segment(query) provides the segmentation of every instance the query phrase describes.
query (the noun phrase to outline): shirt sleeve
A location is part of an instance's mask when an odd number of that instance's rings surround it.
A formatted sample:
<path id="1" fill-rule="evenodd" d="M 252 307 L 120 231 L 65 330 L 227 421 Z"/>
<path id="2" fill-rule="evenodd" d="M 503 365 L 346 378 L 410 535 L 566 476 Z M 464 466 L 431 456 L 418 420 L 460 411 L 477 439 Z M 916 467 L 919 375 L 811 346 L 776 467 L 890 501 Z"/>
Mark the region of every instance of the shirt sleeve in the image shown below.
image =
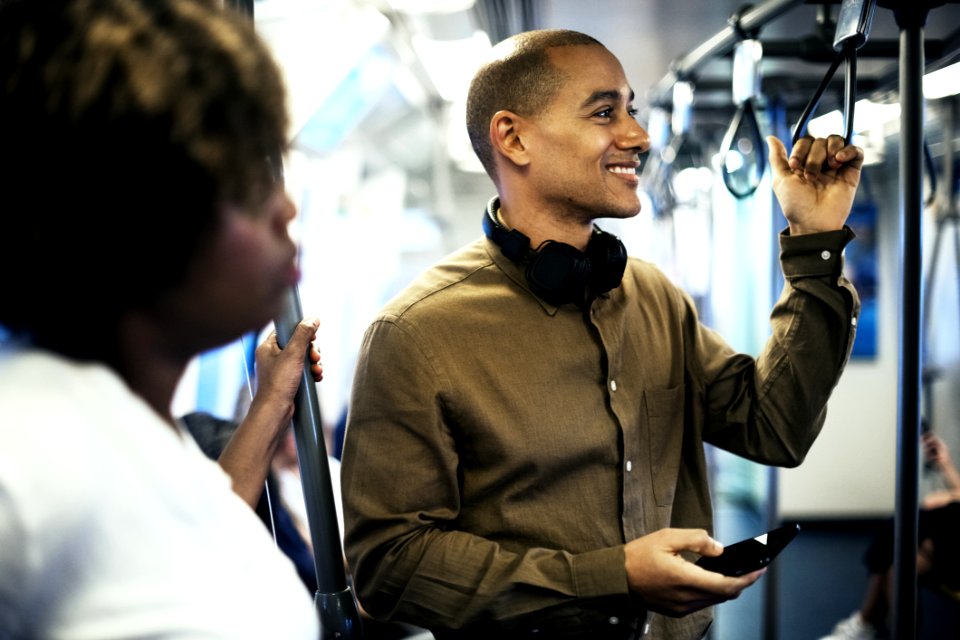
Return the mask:
<path id="1" fill-rule="evenodd" d="M 781 263 L 785 281 L 783 291 L 771 314 L 771 334 L 757 359 L 741 354 L 731 355 L 722 348 L 720 338 L 701 326 L 695 339 L 704 388 L 706 418 L 703 438 L 714 445 L 763 464 L 792 467 L 800 464 L 819 433 L 825 420 L 827 402 L 843 371 L 852 351 L 860 302 L 854 287 L 843 275 L 843 248 L 855 236 L 847 226 L 842 230 L 792 237 L 785 231 L 780 235 Z"/>
<path id="2" fill-rule="evenodd" d="M 529 615 L 541 616 L 555 608 L 612 597 L 626 601 L 628 592 L 622 545 L 574 554 L 559 549 L 508 547 L 497 542 L 454 529 L 460 506 L 457 447 L 454 436 L 446 424 L 441 391 L 444 381 L 410 325 L 396 319 L 375 321 L 364 337 L 356 372 L 342 459 L 341 476 L 345 522 L 345 550 L 359 601 L 368 612 L 381 619 L 398 619 L 435 629 L 450 629 L 496 621 L 506 627 L 530 624 Z"/>

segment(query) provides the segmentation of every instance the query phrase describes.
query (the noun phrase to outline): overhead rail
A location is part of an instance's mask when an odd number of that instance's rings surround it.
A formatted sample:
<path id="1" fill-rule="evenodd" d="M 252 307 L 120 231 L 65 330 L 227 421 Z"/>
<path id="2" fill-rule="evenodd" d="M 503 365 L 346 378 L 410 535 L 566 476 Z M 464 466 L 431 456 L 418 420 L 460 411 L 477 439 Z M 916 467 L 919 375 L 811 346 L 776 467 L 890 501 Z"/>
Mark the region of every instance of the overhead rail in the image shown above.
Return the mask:
<path id="1" fill-rule="evenodd" d="M 763 41 L 764 57 L 769 58 L 794 58 L 814 63 L 828 63 L 832 61 L 836 52 L 828 42 L 813 34 L 799 39 L 775 39 Z M 869 58 L 886 59 L 899 57 L 899 39 L 887 39 L 874 39 L 866 42 L 858 49 L 858 58 Z M 948 44 L 941 40 L 928 40 L 924 42 L 925 58 L 937 59 L 946 54 L 949 48 Z"/>
<path id="2" fill-rule="evenodd" d="M 670 62 L 668 73 L 647 93 L 647 102 L 652 106 L 669 109 L 672 103 L 672 86 L 679 81 L 696 82 L 697 91 L 701 96 L 720 90 L 729 91 L 729 80 L 700 76 L 700 72 L 715 59 L 731 57 L 736 44 L 743 39 L 743 34 L 755 33 L 797 6 L 818 4 L 809 0 L 770 0 L 754 6 L 747 5 L 722 29 L 691 51 Z M 791 58 L 810 63 L 831 63 L 837 54 L 828 39 L 812 34 L 794 39 L 763 39 L 763 54 L 766 59 Z M 942 39 L 926 39 L 921 43 L 925 60 L 931 61 L 930 70 L 960 60 L 960 27 Z M 858 47 L 857 57 L 861 59 L 895 59 L 900 56 L 900 39 L 874 39 Z M 861 78 L 857 80 L 856 90 L 866 93 L 897 87 L 897 73 L 877 78 Z M 805 91 L 810 84 L 815 87 L 817 81 L 803 78 L 790 78 L 789 82 L 799 91 Z M 932 1 L 938 6 L 944 4 L 960 4 L 957 0 L 921 0 L 921 4 Z M 842 2 L 826 0 L 823 5 L 836 5 Z M 782 85 L 781 78 L 776 78 L 776 84 Z M 705 105 L 697 105 L 698 112 Z M 775 80 L 771 77 L 764 80 Z"/>
<path id="3" fill-rule="evenodd" d="M 751 32 L 756 31 L 798 5 L 805 4 L 805 0 L 770 0 L 745 10 L 739 14 L 738 25 L 729 25 L 725 27 L 694 50 L 671 63 L 671 69 L 652 91 L 651 104 L 669 104 L 673 85 L 678 81 L 688 81 L 695 75 L 696 71 L 716 57 L 727 55 L 742 38 L 742 32 Z"/>

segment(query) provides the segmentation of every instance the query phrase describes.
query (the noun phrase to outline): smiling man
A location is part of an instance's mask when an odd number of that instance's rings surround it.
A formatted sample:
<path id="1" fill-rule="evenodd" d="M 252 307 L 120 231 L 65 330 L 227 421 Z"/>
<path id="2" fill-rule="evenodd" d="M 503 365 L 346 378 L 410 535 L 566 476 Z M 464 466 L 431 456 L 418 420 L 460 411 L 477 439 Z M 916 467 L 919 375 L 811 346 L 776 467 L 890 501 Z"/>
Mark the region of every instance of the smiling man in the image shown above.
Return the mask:
<path id="1" fill-rule="evenodd" d="M 482 215 L 484 236 L 431 268 L 385 307 L 366 332 L 357 368 L 344 448 L 342 476 L 348 558 L 360 602 L 371 615 L 426 626 L 439 638 L 700 638 L 711 621 L 711 605 L 736 597 L 761 576 L 763 570 L 735 578 L 703 570 L 690 560 L 720 554 L 722 546 L 710 537 L 712 515 L 703 444 L 707 442 L 768 465 L 799 465 L 823 425 L 826 402 L 849 357 L 859 305 L 857 295 L 842 275 L 842 250 L 853 234 L 844 226 L 859 180 L 863 152 L 837 137 L 800 140 L 789 158 L 779 140 L 769 139 L 775 189 L 789 224 L 781 238 L 785 289 L 771 316 L 772 336 L 759 359 L 734 352 L 719 336 L 699 323 L 693 302 L 652 265 L 628 256 L 618 238 L 597 228 L 596 218 L 629 218 L 640 211 L 636 170 L 650 138 L 636 121 L 632 92 L 617 57 L 591 37 L 565 29 L 525 32 L 502 43 L 471 83 L 466 122 L 474 147 L 498 191 Z"/>

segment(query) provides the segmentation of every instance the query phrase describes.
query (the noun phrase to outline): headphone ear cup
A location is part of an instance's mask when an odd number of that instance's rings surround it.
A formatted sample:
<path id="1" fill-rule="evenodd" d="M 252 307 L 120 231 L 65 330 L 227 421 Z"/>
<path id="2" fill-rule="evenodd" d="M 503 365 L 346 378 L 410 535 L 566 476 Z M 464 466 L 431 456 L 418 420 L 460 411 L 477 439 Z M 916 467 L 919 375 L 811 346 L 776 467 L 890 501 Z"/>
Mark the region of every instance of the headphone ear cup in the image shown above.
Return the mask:
<path id="1" fill-rule="evenodd" d="M 533 256 L 527 266 L 526 275 L 529 286 L 533 292 L 551 304 L 558 305 L 569 302 L 582 302 L 590 274 L 590 265 L 583 253 L 570 245 L 554 241 L 547 241 Z"/>
<path id="2" fill-rule="evenodd" d="M 627 252 L 625 247 L 615 235 L 597 229 L 584 252 L 562 242 L 546 241 L 536 252 L 531 248 L 529 237 L 516 230 L 508 230 L 497 222 L 494 212 L 499 202 L 494 198 L 489 203 L 482 222 L 485 235 L 498 245 L 506 257 L 519 265 L 525 265 L 526 278 L 531 291 L 544 300 L 556 306 L 566 303 L 582 304 L 587 297 L 609 291 L 620 285 L 627 262 Z"/>
<path id="3" fill-rule="evenodd" d="M 589 286 L 594 294 L 604 293 L 618 287 L 621 283 L 627 262 L 627 249 L 617 236 L 601 231 L 592 237 L 586 251 L 589 264 Z"/>

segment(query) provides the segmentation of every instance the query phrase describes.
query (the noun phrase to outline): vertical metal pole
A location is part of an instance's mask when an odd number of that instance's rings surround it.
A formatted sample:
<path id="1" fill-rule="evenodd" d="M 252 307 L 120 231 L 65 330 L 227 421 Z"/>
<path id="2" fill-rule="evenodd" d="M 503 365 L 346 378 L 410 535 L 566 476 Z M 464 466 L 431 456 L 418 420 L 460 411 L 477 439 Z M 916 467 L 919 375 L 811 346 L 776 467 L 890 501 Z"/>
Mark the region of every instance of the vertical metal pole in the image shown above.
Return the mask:
<path id="1" fill-rule="evenodd" d="M 347 581 L 336 506 L 334 498 L 317 392 L 310 370 L 311 363 L 304 353 L 304 368 L 295 400 L 293 425 L 318 588 L 314 599 L 320 621 L 323 640 L 354 640 L 362 638 L 362 626 L 358 607 Z M 284 307 L 274 322 L 280 347 L 286 346 L 295 328 L 303 317 L 298 289 L 291 286 Z M 226 5 L 254 20 L 254 0 L 229 0 Z M 282 164 L 274 168 L 282 175 Z"/>
<path id="2" fill-rule="evenodd" d="M 923 158 L 923 103 L 922 82 L 924 69 L 923 28 L 927 12 L 925 7 L 903 6 L 894 10 L 901 31 L 900 52 L 901 149 L 900 154 L 901 228 L 901 308 L 902 312 L 899 363 L 899 384 L 900 390 L 896 506 L 894 540 L 894 582 L 892 631 L 894 640 L 911 640 L 915 638 L 917 594 L 916 577 L 916 556 L 918 544 L 918 512 L 920 401 L 921 377 L 920 356 L 921 264 L 921 242 Z"/>
<path id="3" fill-rule="evenodd" d="M 347 583 L 342 547 L 318 400 L 316 388 L 310 370 L 308 354 L 304 353 L 304 370 L 296 396 L 293 423 L 309 527 L 311 535 L 318 590 L 315 596 L 315 602 L 320 618 L 324 640 L 348 640 L 362 637 L 359 612 L 351 590 Z M 285 347 L 297 325 L 303 317 L 298 290 L 294 287 L 289 291 L 286 305 L 275 321 L 279 346 Z"/>
<path id="4" fill-rule="evenodd" d="M 763 635 L 764 640 L 776 640 L 779 636 L 779 592 L 781 580 L 781 574 L 778 563 L 772 563 L 764 580 Z M 784 277 L 779 258 L 779 236 L 785 219 L 777 198 L 770 193 L 772 219 L 770 245 L 771 287 L 769 292 L 771 308 L 776 302 L 784 285 Z M 779 502 L 779 469 L 771 467 L 767 469 L 767 497 L 766 518 L 767 530 L 773 529 L 780 524 Z M 790 132 L 785 101 L 779 96 L 771 99 L 767 110 L 770 115 L 769 130 L 782 140 L 790 139 Z"/>
<path id="5" fill-rule="evenodd" d="M 763 639 L 768 640 L 776 640 L 778 636 L 779 616 L 778 618 L 779 604 L 778 592 L 779 582 L 779 572 L 777 562 L 768 567 L 768 572 L 765 577 L 764 592 L 763 621 Z M 767 484 L 768 500 L 766 530 L 774 529 L 779 523 L 778 486 L 778 470 L 772 467 L 767 470 Z"/>

